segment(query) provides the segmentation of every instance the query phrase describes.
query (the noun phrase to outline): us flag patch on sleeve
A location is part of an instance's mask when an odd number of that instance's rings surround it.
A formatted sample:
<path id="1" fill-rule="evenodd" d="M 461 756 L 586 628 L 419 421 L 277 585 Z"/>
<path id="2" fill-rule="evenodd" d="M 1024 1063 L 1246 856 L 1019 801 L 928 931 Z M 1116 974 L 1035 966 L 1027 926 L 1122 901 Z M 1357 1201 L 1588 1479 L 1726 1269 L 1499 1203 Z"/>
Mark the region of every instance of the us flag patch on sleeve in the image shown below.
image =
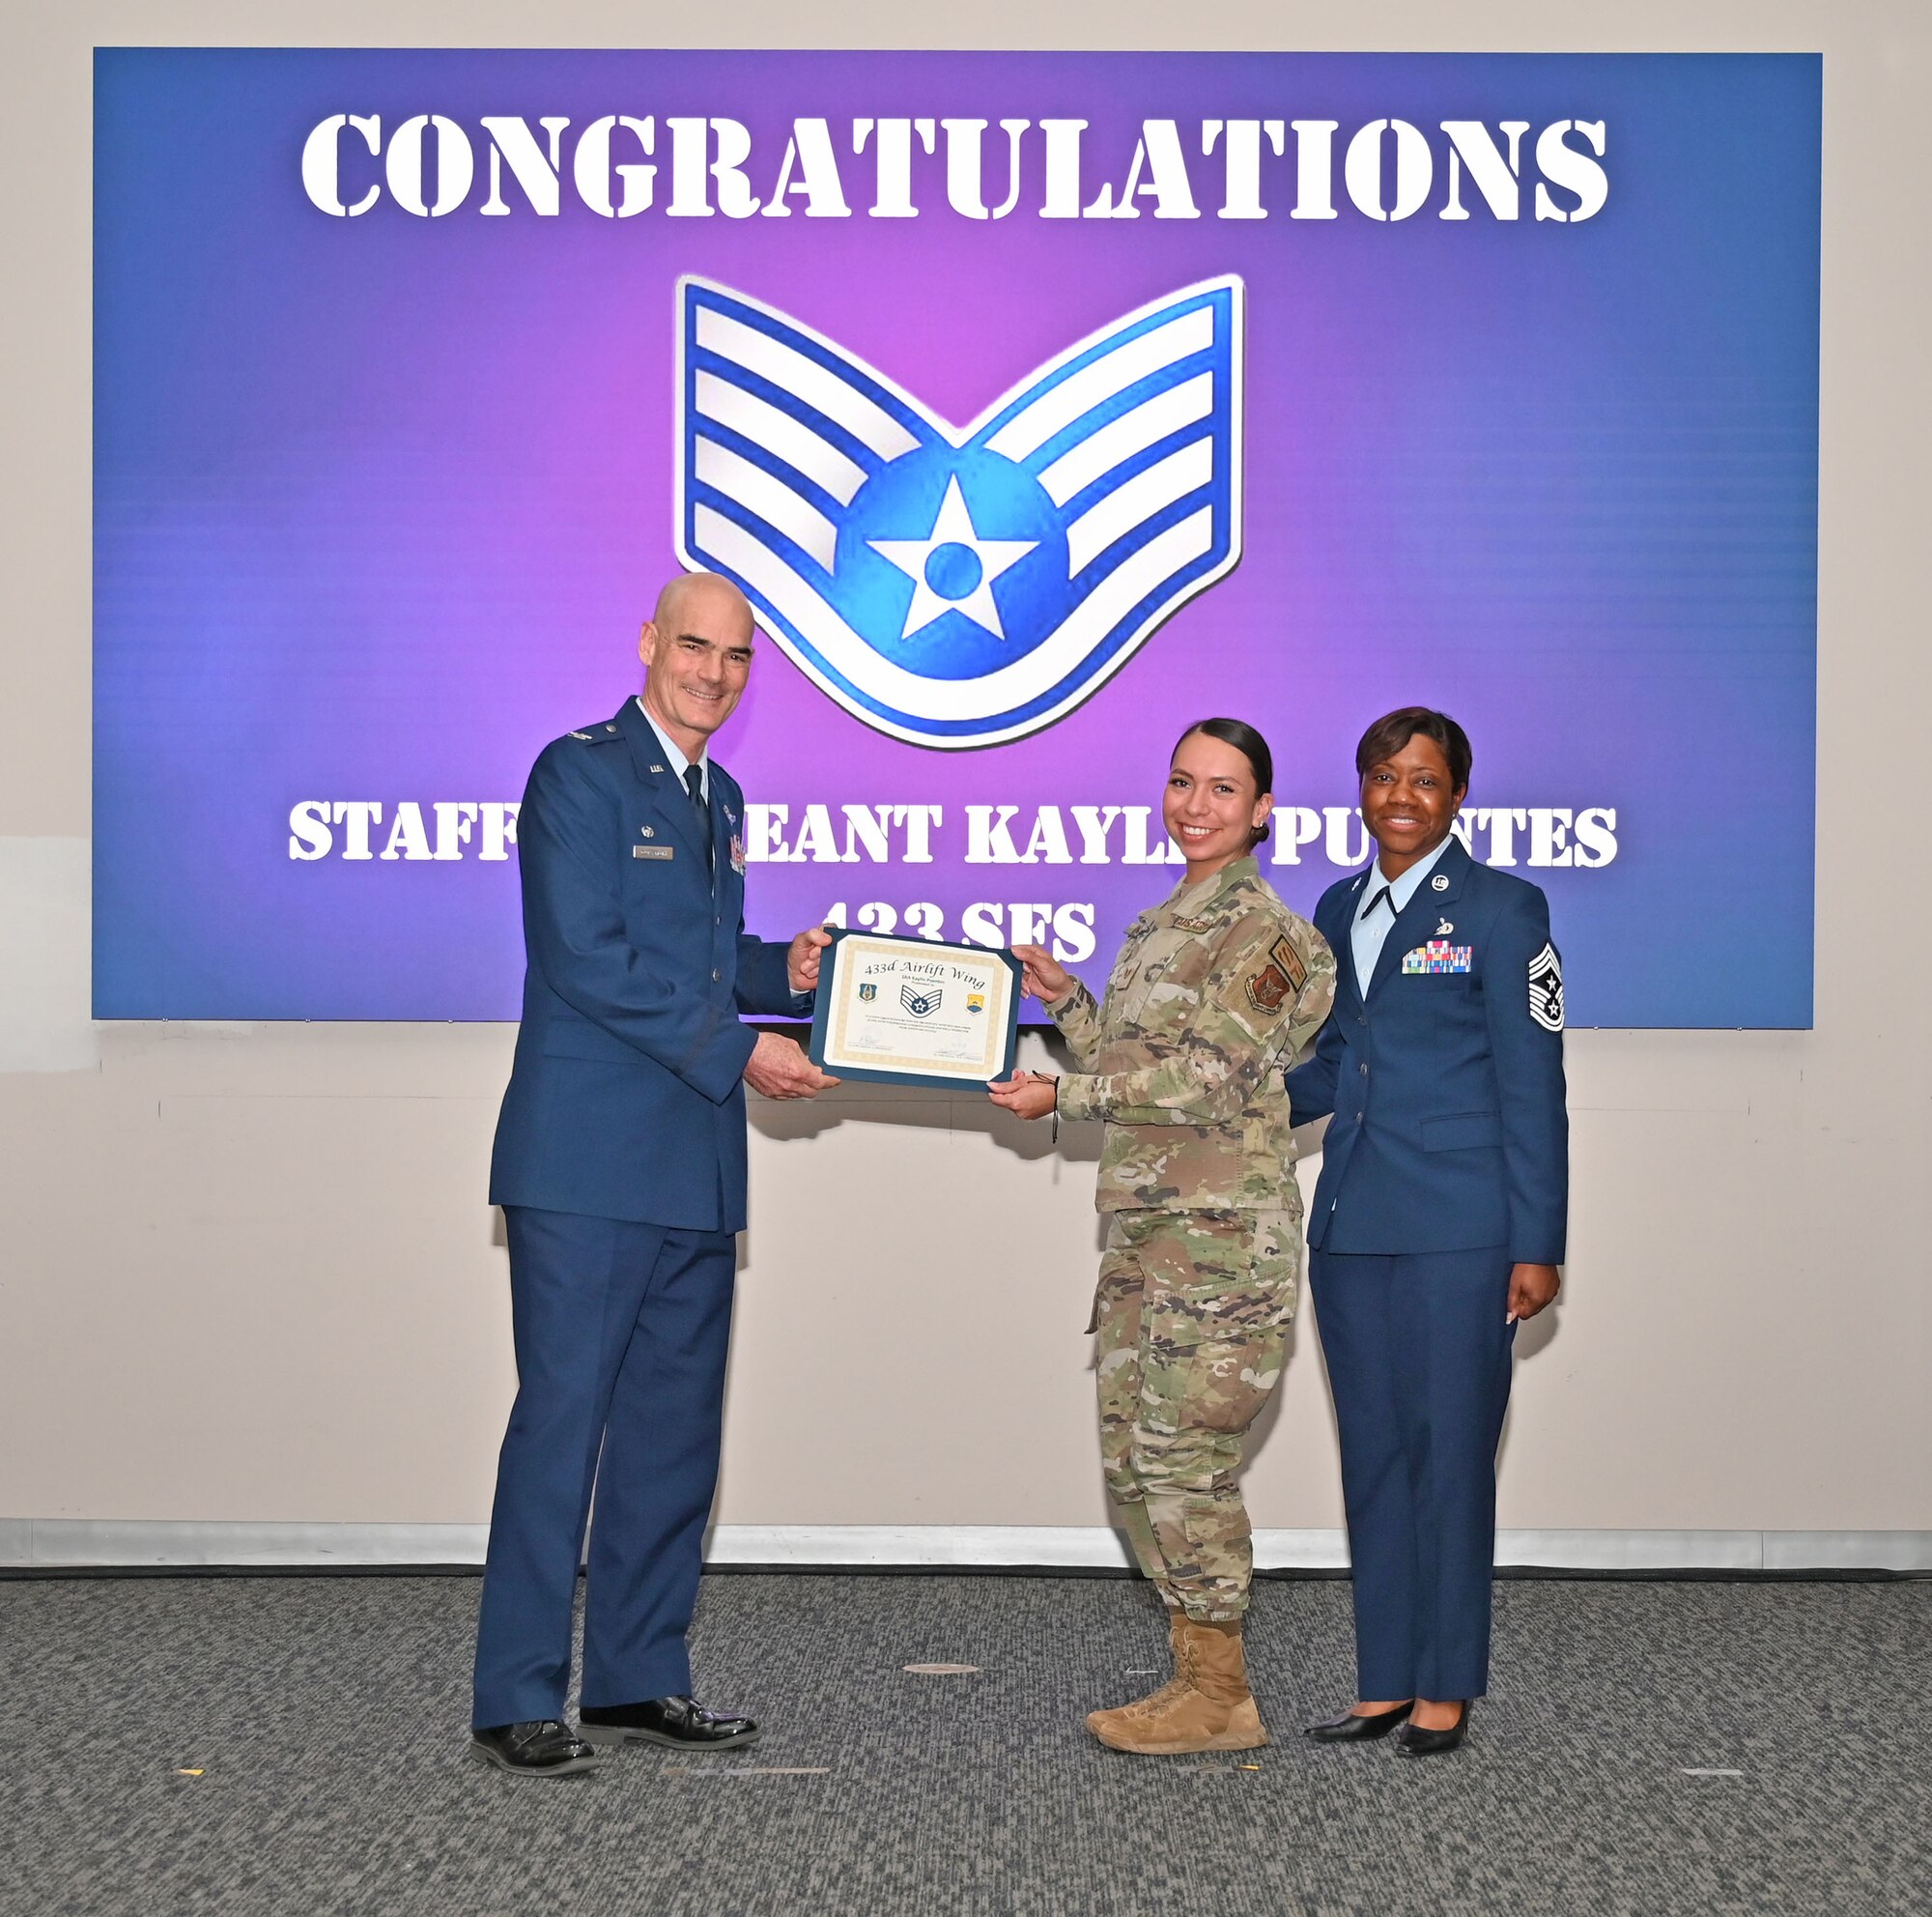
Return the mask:
<path id="1" fill-rule="evenodd" d="M 1533 1021 L 1549 1032 L 1560 1033 L 1564 1028 L 1563 983 L 1559 957 L 1551 944 L 1547 941 L 1540 952 L 1528 962 L 1528 1009 Z"/>

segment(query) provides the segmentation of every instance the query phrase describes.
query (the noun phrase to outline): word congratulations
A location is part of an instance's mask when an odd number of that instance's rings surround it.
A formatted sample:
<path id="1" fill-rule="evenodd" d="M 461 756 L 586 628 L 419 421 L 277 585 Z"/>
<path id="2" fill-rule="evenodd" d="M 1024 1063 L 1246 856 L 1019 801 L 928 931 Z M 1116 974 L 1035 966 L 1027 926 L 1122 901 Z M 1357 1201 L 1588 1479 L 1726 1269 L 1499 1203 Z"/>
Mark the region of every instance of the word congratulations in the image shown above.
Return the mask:
<path id="1" fill-rule="evenodd" d="M 1149 806 L 1041 805 L 1022 815 L 1018 806 L 971 804 L 956 809 L 960 837 L 947 835 L 948 809 L 938 804 L 747 803 L 745 852 L 749 863 L 929 865 L 940 857 L 968 866 L 1179 865 L 1184 859 Z M 316 800 L 298 801 L 287 815 L 289 859 L 402 862 L 508 861 L 515 846 L 519 804 L 512 801 Z M 1618 857 L 1617 810 L 1601 807 L 1472 807 L 1460 814 L 1453 829 L 1473 856 L 1493 867 L 1602 869 Z M 1369 841 L 1357 808 L 1278 805 L 1264 855 L 1272 866 L 1301 866 L 1305 850 L 1335 868 L 1351 869 L 1368 858 Z"/>
<path id="2" fill-rule="evenodd" d="M 383 115 L 339 112 L 316 124 L 302 145 L 300 174 L 309 201 L 330 216 L 356 218 L 385 202 L 415 217 L 444 217 L 469 207 L 480 215 L 558 217 L 569 196 L 593 215 L 617 221 L 656 211 L 670 218 L 912 218 L 942 207 L 970 220 L 1003 220 L 1020 212 L 1043 219 L 1264 219 L 1279 210 L 1295 221 L 1334 221 L 1346 207 L 1374 221 L 1403 221 L 1432 209 L 1443 220 L 1468 220 L 1479 208 L 1494 219 L 1576 223 L 1599 214 L 1608 198 L 1605 122 L 1561 118 L 1533 129 L 1530 120 L 1444 120 L 1427 130 L 1408 120 L 1382 116 L 1347 131 L 1332 118 L 1144 119 L 1130 141 L 1102 142 L 1084 119 L 869 118 L 793 118 L 780 143 L 760 142 L 743 121 L 724 117 L 603 115 L 575 129 L 569 116 L 482 116 L 473 129 L 441 113 L 419 113 L 385 126 Z"/>

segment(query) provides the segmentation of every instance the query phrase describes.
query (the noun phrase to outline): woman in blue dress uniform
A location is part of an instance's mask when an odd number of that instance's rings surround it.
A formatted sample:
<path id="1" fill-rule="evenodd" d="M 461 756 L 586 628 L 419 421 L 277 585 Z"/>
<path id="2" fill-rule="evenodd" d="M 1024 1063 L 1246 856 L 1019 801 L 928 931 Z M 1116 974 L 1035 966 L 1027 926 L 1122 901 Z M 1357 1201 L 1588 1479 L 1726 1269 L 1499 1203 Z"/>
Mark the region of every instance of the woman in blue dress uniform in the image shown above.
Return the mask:
<path id="1" fill-rule="evenodd" d="M 1322 1742 L 1372 1739 L 1401 1727 L 1397 1748 L 1409 1757 L 1453 1750 L 1463 1740 L 1471 1702 L 1487 1690 L 1494 1525 L 1494 1459 L 1510 1387 L 1514 1327 L 1555 1298 L 1565 1245 L 1567 1157 L 1561 971 L 1540 888 L 1475 863 L 1451 830 L 1468 786 L 1472 756 L 1466 734 L 1445 714 L 1410 706 L 1376 722 L 1357 746 L 1362 815 L 1378 853 L 1367 871 L 1328 889 L 1314 921 L 1338 957 L 1337 1001 L 1312 1059 L 1287 1075 L 1295 1124 L 1331 1116 L 1308 1232 L 1311 1287 L 1337 1416 L 1353 1580 L 1359 1702 L 1309 1731 Z"/>

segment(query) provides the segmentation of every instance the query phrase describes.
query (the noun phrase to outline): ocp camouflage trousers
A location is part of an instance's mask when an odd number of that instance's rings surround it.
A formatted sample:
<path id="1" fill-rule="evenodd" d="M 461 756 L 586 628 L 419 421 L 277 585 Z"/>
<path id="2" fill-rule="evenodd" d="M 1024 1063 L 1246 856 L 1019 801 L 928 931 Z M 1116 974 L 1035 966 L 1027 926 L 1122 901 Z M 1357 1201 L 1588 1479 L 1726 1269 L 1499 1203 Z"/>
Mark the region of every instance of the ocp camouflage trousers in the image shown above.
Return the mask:
<path id="1" fill-rule="evenodd" d="M 1101 1265 L 1094 1310 L 1100 1441 L 1105 1478 L 1143 1570 L 1167 1603 L 1205 1622 L 1238 1618 L 1246 1608 L 1252 1570 L 1251 1528 L 1238 1484 L 1246 1435 L 1279 1380 L 1286 1323 L 1295 1306 L 1301 1253 L 1300 1220 L 1292 1212 L 1164 1212 L 1150 1210 L 1113 1213 Z"/>

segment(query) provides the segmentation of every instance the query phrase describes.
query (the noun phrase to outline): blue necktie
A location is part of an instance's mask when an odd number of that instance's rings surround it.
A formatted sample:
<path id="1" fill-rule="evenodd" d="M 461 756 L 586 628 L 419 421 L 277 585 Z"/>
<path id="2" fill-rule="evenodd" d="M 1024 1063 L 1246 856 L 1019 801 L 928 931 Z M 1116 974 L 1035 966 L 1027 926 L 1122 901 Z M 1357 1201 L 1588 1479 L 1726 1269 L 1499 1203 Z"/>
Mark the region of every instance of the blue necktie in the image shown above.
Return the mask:
<path id="1" fill-rule="evenodd" d="M 692 763 L 685 769 L 684 782 L 689 795 L 698 815 L 707 856 L 707 869 L 715 873 L 715 852 L 712 842 L 711 822 L 708 806 L 703 788 L 703 776 L 700 766 Z"/>

